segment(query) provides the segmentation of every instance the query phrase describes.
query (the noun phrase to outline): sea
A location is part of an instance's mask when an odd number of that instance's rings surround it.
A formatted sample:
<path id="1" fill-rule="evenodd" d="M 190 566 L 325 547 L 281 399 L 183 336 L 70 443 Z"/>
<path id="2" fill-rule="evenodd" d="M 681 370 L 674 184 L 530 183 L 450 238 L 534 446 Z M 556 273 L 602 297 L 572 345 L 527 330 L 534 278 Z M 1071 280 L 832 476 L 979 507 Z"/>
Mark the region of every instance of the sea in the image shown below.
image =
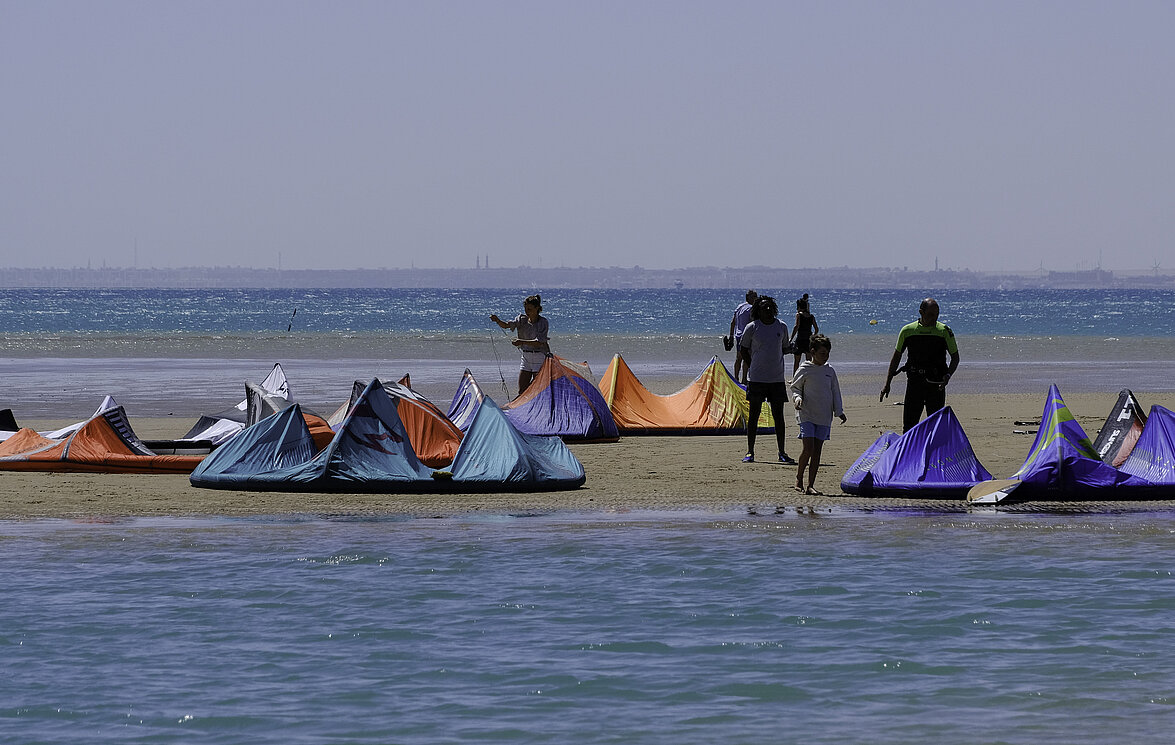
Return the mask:
<path id="1" fill-rule="evenodd" d="M 1167 510 L 1085 512 L 832 508 L 760 513 L 700 511 L 478 514 L 434 518 L 301 515 L 0 520 L 0 660 L 0 743 L 666 743 L 1166 743 L 1175 723 L 1175 514 Z M 410 376 L 442 405 L 466 366 L 494 385 L 512 383 L 517 357 L 486 316 L 519 313 L 525 291 L 417 290 L 0 290 L 5 401 L 18 419 L 84 416 L 110 393 L 134 416 L 191 415 L 224 408 L 281 361 L 296 393 L 327 403 L 345 398 L 353 378 Z M 1046 393 L 1049 377 L 1066 391 L 1171 390 L 1175 309 L 1170 293 L 1151 291 L 1011 292 L 937 291 L 943 318 L 959 335 L 961 389 Z M 720 347 L 738 298 L 723 290 L 544 290 L 540 287 L 556 353 L 601 368 L 619 352 L 640 376 L 669 385 L 697 373 Z M 812 291 L 820 329 L 833 337 L 833 365 L 875 390 L 900 326 L 914 318 L 923 291 Z M 775 290 L 786 318 L 801 290 Z"/>
<path id="2" fill-rule="evenodd" d="M 524 296 L 541 292 L 554 353 L 602 372 L 618 353 L 654 393 L 671 393 L 695 377 L 715 354 L 732 368 L 734 355 L 721 345 L 742 293 L 725 290 L 477 289 L 417 289 L 202 289 L 142 290 L 0 289 L 0 334 L 7 392 L 1 404 L 28 418 L 78 419 L 90 415 L 105 395 L 113 395 L 132 416 L 164 416 L 219 411 L 243 395 L 245 381 L 260 382 L 277 361 L 283 365 L 297 400 L 330 412 L 346 399 L 355 380 L 411 378 L 413 387 L 445 408 L 467 367 L 491 395 L 509 400 L 516 394 L 518 358 L 508 335 L 487 319 L 492 312 L 506 319 L 521 313 Z M 1124 387 L 1154 392 L 1175 390 L 1175 301 L 1166 290 L 945 290 L 937 293 L 943 320 L 957 334 L 963 364 L 950 385 L 956 392 L 1046 392 L 1056 382 L 1063 392 L 1117 391 Z M 879 389 L 900 327 L 915 319 L 924 290 L 821 290 L 809 298 L 820 329 L 834 341 L 831 361 L 851 394 Z M 775 297 L 789 326 L 802 289 L 758 289 Z"/>

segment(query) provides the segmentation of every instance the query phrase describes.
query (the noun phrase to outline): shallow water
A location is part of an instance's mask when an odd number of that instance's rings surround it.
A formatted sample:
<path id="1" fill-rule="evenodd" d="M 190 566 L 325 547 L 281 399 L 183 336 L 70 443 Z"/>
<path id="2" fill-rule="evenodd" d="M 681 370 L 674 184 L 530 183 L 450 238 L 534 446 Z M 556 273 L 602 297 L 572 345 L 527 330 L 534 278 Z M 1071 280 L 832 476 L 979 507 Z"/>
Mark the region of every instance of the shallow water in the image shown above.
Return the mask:
<path id="1" fill-rule="evenodd" d="M 11 407 L 18 418 L 79 419 L 91 413 L 106 394 L 113 395 L 134 416 L 195 416 L 220 410 L 242 399 L 245 381 L 259 382 L 277 361 L 286 368 L 296 400 L 329 413 L 349 396 L 353 380 L 412 378 L 413 387 L 443 407 L 451 398 L 466 367 L 491 395 L 507 401 L 515 395 L 518 359 L 507 335 L 487 320 L 492 311 L 506 316 L 519 311 L 521 291 L 406 289 L 250 290 L 66 290 L 0 289 L 5 390 L 0 407 Z M 963 362 L 951 385 L 959 393 L 986 392 L 1045 393 L 1054 382 L 1065 392 L 1092 391 L 1114 395 L 1122 388 L 1156 392 L 1175 391 L 1175 301 L 1162 291 L 1029 291 L 942 290 L 943 320 L 955 328 Z M 672 393 L 699 374 L 714 354 L 733 367 L 733 353 L 723 351 L 721 341 L 738 298 L 719 290 L 557 290 L 544 293 L 545 313 L 551 319 L 552 351 L 570 360 L 589 362 L 598 376 L 617 353 L 655 393 Z M 832 360 L 847 394 L 877 392 L 901 325 L 915 318 L 920 292 L 830 289 L 811 296 L 821 330 L 833 336 Z M 786 322 L 800 290 L 777 290 Z"/>
<path id="2" fill-rule="evenodd" d="M 0 639 L 9 673 L 0 680 L 0 741 L 29 743 L 123 742 L 426 743 L 462 741 L 513 742 L 1093 743 L 1166 740 L 1175 712 L 1175 565 L 1175 516 L 1165 513 L 1102 515 L 859 513 L 753 515 L 674 513 L 470 517 L 439 520 L 139 519 L 106 524 L 59 521 L 0 523 L 0 561 L 7 571 L 0 611 Z"/>
<path id="3" fill-rule="evenodd" d="M 374 377 L 394 381 L 409 373 L 413 388 L 446 410 L 465 369 L 470 369 L 489 396 L 504 404 L 516 395 L 517 369 L 512 360 L 474 359 L 455 360 L 323 356 L 319 358 L 84 358 L 39 358 L 2 360 L 6 380 L 3 406 L 11 407 L 18 419 L 82 419 L 90 415 L 108 393 L 125 406 L 131 417 L 182 417 L 186 420 L 222 410 L 245 398 L 245 381 L 259 383 L 280 360 L 296 401 L 326 415 L 347 400 L 354 380 L 369 382 Z M 1125 365 L 1119 360 L 1045 360 L 1033 362 L 977 359 L 973 349 L 950 384 L 953 393 L 1027 393 L 1040 395 L 1042 402 L 1051 384 L 1058 384 L 1064 394 L 1084 392 L 1105 393 L 1107 408 L 1122 388 L 1151 392 L 1175 391 L 1172 363 L 1165 360 L 1137 360 Z M 667 394 L 678 390 L 703 371 L 709 359 L 625 360 L 634 372 L 654 393 Z M 845 395 L 875 395 L 884 379 L 884 362 L 839 360 L 834 363 Z M 1070 339 L 1068 347 L 1093 351 L 1098 345 Z M 597 376 L 605 370 L 607 359 L 591 364 Z M 726 358 L 729 370 L 734 362 Z"/>

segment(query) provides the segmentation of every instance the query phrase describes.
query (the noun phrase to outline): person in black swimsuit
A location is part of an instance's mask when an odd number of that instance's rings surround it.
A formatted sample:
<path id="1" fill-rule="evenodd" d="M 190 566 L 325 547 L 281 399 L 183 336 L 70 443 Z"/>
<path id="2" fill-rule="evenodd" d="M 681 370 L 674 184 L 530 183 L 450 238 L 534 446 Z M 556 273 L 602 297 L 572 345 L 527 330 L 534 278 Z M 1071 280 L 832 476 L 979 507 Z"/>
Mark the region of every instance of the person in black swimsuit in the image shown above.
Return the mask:
<path id="1" fill-rule="evenodd" d="M 796 303 L 797 307 L 795 322 L 793 326 L 791 343 L 793 352 L 793 379 L 801 362 L 801 358 L 810 359 L 809 350 L 811 336 L 820 331 L 814 315 L 809 312 L 809 296 L 806 292 Z"/>

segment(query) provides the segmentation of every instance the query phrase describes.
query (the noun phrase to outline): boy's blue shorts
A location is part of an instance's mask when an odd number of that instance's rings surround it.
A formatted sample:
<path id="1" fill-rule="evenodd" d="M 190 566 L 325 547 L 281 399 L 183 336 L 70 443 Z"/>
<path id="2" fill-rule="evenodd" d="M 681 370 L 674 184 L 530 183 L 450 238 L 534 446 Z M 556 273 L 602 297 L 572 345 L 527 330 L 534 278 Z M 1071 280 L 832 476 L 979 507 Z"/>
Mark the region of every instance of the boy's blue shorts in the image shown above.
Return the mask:
<path id="1" fill-rule="evenodd" d="M 800 429 L 799 438 L 815 438 L 819 440 L 826 441 L 830 440 L 831 430 L 830 426 L 819 425 L 811 422 L 800 422 Z"/>

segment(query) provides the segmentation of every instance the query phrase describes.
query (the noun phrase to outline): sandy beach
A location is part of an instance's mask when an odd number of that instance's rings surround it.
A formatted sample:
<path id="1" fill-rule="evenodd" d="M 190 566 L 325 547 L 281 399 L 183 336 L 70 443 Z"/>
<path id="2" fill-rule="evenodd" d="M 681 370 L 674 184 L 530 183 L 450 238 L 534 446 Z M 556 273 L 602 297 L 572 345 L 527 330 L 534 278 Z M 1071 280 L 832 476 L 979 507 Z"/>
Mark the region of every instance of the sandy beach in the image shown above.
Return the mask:
<path id="1" fill-rule="evenodd" d="M 577 490 L 534 494 L 419 495 L 374 494 L 315 494 L 223 491 L 193 488 L 185 476 L 0 472 L 0 519 L 71 518 L 98 519 L 128 516 L 371 515 L 451 516 L 466 513 L 525 514 L 558 511 L 694 510 L 747 511 L 858 509 L 967 509 L 961 501 L 869 499 L 843 495 L 838 487 L 843 472 L 884 429 L 900 429 L 900 395 L 880 404 L 876 395 L 853 394 L 846 397 L 847 424 L 834 423 L 832 440 L 826 444 L 817 486 L 826 496 L 807 496 L 794 492 L 795 468 L 768 461 L 743 465 L 744 436 L 623 437 L 618 443 L 570 445 L 586 469 L 587 483 Z M 1033 440 L 1032 427 L 1015 423 L 1039 420 L 1044 402 L 1044 392 L 1037 394 L 964 393 L 947 397 L 981 461 L 996 478 L 1008 476 L 1020 466 Z M 1065 394 L 1066 403 L 1092 439 L 1115 401 L 1117 392 Z M 161 439 L 181 436 L 192 421 L 177 416 L 131 419 L 140 438 Z M 1175 498 L 1171 502 L 1030 504 L 1016 509 L 1151 510 L 1175 508 Z M 1175 393 L 1135 392 L 1145 407 L 1157 404 L 1175 409 Z M 761 458 L 775 455 L 774 435 L 761 435 L 757 449 Z M 788 422 L 789 455 L 799 456 L 800 447 L 793 422 Z M 45 420 L 27 423 L 36 428 L 59 426 L 66 422 Z"/>

